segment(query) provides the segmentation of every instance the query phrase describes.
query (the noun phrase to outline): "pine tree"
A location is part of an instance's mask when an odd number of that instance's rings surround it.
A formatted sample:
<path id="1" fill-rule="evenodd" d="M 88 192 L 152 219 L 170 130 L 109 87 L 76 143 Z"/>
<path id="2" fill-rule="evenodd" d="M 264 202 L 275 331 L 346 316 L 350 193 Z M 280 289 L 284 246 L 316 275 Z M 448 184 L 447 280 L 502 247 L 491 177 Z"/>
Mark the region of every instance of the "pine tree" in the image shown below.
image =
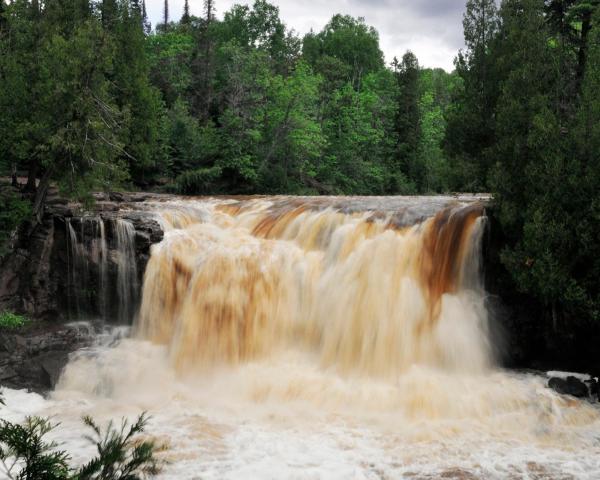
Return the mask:
<path id="1" fill-rule="evenodd" d="M 5 3 L 5 0 L 0 0 L 0 40 L 2 39 L 3 33 L 6 29 L 7 25 L 7 21 L 5 17 L 6 11 L 7 11 L 7 7 Z"/>
<path id="2" fill-rule="evenodd" d="M 412 181 L 416 190 L 420 190 L 424 177 L 424 170 L 419 161 L 420 157 L 418 151 L 420 136 L 419 84 L 420 70 L 418 59 L 412 52 L 408 51 L 404 54 L 397 71 L 396 76 L 398 84 L 398 105 L 396 123 L 397 146 L 396 151 L 396 159 L 392 167 L 392 182 L 388 187 L 389 193 L 410 193 L 399 191 L 404 182 L 396 180 L 400 178 L 407 178 Z"/>
<path id="3" fill-rule="evenodd" d="M 101 11 L 102 24 L 104 29 L 109 31 L 113 31 L 116 26 L 118 18 L 118 8 L 116 0 L 102 0 Z"/>
<path id="4" fill-rule="evenodd" d="M 486 189 L 488 173 L 490 165 L 484 152 L 494 144 L 494 111 L 498 94 L 498 80 L 492 57 L 493 44 L 497 35 L 499 23 L 498 14 L 494 0 L 468 0 L 463 20 L 466 51 L 460 51 L 455 61 L 456 71 L 463 81 L 463 87 L 455 95 L 455 105 L 448 113 L 448 126 L 445 139 L 446 152 L 450 157 L 453 164 L 453 170 L 458 173 L 455 188 L 471 191 L 481 191 Z"/>
<path id="5" fill-rule="evenodd" d="M 214 18 L 214 4 L 212 0 L 205 0 L 204 7 L 204 12 L 205 18 L 201 29 L 198 35 L 196 44 L 192 53 L 191 71 L 192 73 L 191 97 L 192 113 L 205 121 L 210 117 L 210 111 L 213 100 L 213 82 L 215 73 L 214 68 L 214 45 L 213 32 L 211 29 L 211 25 Z"/>
<path id="6" fill-rule="evenodd" d="M 167 31 L 168 30 L 169 20 L 169 9 L 168 0 L 164 0 L 163 13 L 163 31 Z"/>
<path id="7" fill-rule="evenodd" d="M 150 23 L 147 15 L 146 6 L 145 0 L 142 0 L 142 22 L 144 31 L 147 36 L 151 33 L 151 23 Z"/>
<path id="8" fill-rule="evenodd" d="M 213 0 L 205 0 L 204 3 L 204 10 L 206 22 L 208 25 L 214 18 L 214 4 Z"/>
<path id="9" fill-rule="evenodd" d="M 160 136 L 160 120 L 162 116 L 162 104 L 159 91 L 150 84 L 148 59 L 145 53 L 145 34 L 143 26 L 143 12 L 139 9 L 122 9 L 118 30 L 115 35 L 116 50 L 113 71 L 113 94 L 117 104 L 124 117 L 120 138 L 122 144 L 121 159 L 129 164 L 129 172 L 133 180 L 142 182 L 146 173 L 155 168 L 160 168 L 158 164 L 162 161 L 158 144 Z"/>
<path id="10" fill-rule="evenodd" d="M 191 19 L 189 5 L 189 0 L 185 0 L 184 7 L 183 15 L 182 15 L 180 23 L 186 25 L 190 23 Z"/>

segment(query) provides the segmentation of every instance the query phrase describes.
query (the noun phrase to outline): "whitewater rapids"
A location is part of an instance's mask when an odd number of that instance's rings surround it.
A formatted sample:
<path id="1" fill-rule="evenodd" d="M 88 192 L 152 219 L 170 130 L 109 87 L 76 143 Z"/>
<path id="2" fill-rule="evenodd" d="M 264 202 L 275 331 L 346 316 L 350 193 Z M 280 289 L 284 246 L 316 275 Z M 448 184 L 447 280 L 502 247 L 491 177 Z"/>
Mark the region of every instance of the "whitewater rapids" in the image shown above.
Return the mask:
<path id="1" fill-rule="evenodd" d="M 147 432 L 169 448 L 161 455 L 167 463 L 159 479 L 439 479 L 600 479 L 600 411 L 595 405 L 559 395 L 546 388 L 544 377 L 502 371 L 495 367 L 495 351 L 479 271 L 481 233 L 485 225 L 484 210 L 475 199 L 385 200 L 310 200 L 287 199 L 191 200 L 148 205 L 166 229 L 165 240 L 154 247 L 145 275 L 140 313 L 129 337 L 118 341 L 111 337 L 100 339 L 97 346 L 75 353 L 50 398 L 8 389 L 3 417 L 19 422 L 26 415 L 50 416 L 60 424 L 54 434 L 80 463 L 94 453 L 81 437 L 85 431 L 79 418 L 89 414 L 101 422 L 124 416 L 132 418 L 144 410 L 153 416 Z"/>

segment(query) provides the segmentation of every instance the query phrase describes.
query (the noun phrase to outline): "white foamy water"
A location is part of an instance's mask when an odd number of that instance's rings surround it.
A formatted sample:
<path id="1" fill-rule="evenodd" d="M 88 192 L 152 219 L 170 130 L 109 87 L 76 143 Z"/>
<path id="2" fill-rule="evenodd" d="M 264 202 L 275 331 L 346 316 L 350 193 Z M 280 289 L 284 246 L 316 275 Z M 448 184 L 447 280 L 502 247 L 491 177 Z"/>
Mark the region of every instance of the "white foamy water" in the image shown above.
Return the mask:
<path id="1" fill-rule="evenodd" d="M 414 366 L 393 382 L 337 373 L 320 367 L 318 360 L 305 353 L 289 351 L 263 361 L 250 362 L 241 366 L 227 366 L 182 378 L 169 366 L 167 349 L 139 340 L 125 339 L 114 347 L 101 347 L 80 354 L 68 366 L 57 390 L 46 400 L 36 394 L 5 390 L 7 405 L 1 416 L 16 422 L 28 415 L 49 416 L 61 424 L 53 434 L 81 463 L 94 452 L 82 437 L 85 431 L 79 418 L 89 414 L 102 423 L 125 416 L 132 419 L 144 409 L 153 416 L 147 431 L 170 448 L 162 455 L 167 462 L 160 479 L 274 479 L 285 478 L 314 479 L 447 478 L 476 479 L 596 479 L 600 477 L 600 410 L 594 405 L 559 395 L 546 388 L 544 377 L 491 371 L 483 375 L 463 375 Z"/>
<path id="2" fill-rule="evenodd" d="M 595 405 L 557 394 L 545 387 L 545 377 L 504 372 L 494 367 L 494 352 L 479 269 L 481 235 L 485 224 L 484 208 L 477 198 L 277 198 L 248 200 L 200 199 L 150 204 L 140 207 L 154 212 L 166 231 L 164 240 L 154 247 L 145 273 L 142 303 L 133 338 L 105 335 L 100 346 L 78 352 L 66 367 L 56 390 L 48 397 L 8 390 L 3 415 L 16 422 L 28 415 L 49 416 L 61 424 L 53 434 L 73 455 L 75 462 L 85 462 L 95 451 L 85 440 L 81 416 L 90 415 L 102 424 L 147 411 L 152 417 L 147 433 L 169 447 L 161 455 L 166 463 L 160 479 L 520 479 L 551 480 L 600 478 L 600 409 Z"/>

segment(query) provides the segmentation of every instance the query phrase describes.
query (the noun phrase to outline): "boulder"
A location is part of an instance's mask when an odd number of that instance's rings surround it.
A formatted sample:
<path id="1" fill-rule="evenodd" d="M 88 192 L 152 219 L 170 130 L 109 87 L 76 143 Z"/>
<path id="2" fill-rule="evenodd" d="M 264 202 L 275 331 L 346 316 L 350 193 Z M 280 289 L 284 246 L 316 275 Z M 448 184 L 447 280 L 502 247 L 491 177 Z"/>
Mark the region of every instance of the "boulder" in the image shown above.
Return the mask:
<path id="1" fill-rule="evenodd" d="M 548 382 L 548 387 L 561 394 L 570 395 L 579 398 L 584 398 L 589 397 L 590 391 L 585 382 L 573 376 L 567 376 L 566 378 L 554 377 L 550 378 Z"/>
<path id="2" fill-rule="evenodd" d="M 62 370 L 68 361 L 70 353 L 91 344 L 95 334 L 93 328 L 86 324 L 71 324 L 65 325 L 40 323 L 18 332 L 0 332 L 0 384 L 12 388 L 25 388 L 42 393 L 54 388 L 60 376 Z"/>

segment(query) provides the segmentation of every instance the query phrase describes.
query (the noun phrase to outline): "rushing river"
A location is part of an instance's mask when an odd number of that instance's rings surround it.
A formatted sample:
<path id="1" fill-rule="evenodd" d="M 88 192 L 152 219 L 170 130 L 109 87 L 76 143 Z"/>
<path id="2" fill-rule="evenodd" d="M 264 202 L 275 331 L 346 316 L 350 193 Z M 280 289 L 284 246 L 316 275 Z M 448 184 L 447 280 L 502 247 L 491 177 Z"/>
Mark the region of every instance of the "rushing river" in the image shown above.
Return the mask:
<path id="1" fill-rule="evenodd" d="M 141 305 L 132 331 L 121 340 L 122 328 L 99 339 L 97 346 L 76 353 L 63 373 L 57 388 L 48 399 L 20 391 L 6 391 L 8 417 L 17 421 L 30 414 L 51 416 L 61 424 L 54 433 L 80 462 L 93 453 L 82 437 L 81 415 L 91 415 L 101 422 L 146 411 L 153 416 L 147 431 L 169 447 L 162 455 L 167 462 L 160 479 L 288 479 L 401 479 L 600 479 L 600 410 L 592 404 L 557 395 L 546 387 L 544 377 L 506 372 L 495 367 L 495 350 L 500 340 L 492 335 L 480 275 L 480 242 L 485 223 L 484 207 L 478 198 L 271 198 L 255 199 L 205 199 L 147 203 L 141 207 L 154 213 L 166 231 L 162 243 L 155 245 L 145 273 Z"/>

